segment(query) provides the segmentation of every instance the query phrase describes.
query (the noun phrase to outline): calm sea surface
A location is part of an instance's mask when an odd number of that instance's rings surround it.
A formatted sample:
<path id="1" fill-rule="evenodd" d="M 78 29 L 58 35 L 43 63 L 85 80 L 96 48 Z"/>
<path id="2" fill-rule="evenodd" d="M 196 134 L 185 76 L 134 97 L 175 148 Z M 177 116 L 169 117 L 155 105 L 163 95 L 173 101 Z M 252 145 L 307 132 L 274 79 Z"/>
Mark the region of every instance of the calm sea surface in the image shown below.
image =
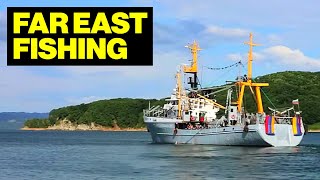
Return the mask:
<path id="1" fill-rule="evenodd" d="M 310 133 L 306 135 L 301 145 L 297 147 L 287 148 L 260 148 L 193 145 L 160 145 L 152 144 L 148 132 L 72 132 L 1 130 L 0 135 L 0 179 L 154 179 L 269 179 L 320 179 L 320 133 Z"/>

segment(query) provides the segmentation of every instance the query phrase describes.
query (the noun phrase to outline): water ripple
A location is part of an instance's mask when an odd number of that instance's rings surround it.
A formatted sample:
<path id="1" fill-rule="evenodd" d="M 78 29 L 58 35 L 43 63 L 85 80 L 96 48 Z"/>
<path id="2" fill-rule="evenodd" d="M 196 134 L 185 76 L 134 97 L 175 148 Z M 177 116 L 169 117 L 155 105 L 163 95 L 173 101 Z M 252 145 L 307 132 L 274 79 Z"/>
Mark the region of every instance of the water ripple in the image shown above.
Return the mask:
<path id="1" fill-rule="evenodd" d="M 265 148 L 198 145 L 162 145 L 152 144 L 149 134 L 145 132 L 50 132 L 8 131 L 0 132 L 0 179 L 140 179 L 228 179 L 318 179 L 318 171 L 320 167 L 320 155 L 320 134 L 310 133 L 306 136 L 301 145 L 297 147 L 276 148 L 272 147 Z"/>

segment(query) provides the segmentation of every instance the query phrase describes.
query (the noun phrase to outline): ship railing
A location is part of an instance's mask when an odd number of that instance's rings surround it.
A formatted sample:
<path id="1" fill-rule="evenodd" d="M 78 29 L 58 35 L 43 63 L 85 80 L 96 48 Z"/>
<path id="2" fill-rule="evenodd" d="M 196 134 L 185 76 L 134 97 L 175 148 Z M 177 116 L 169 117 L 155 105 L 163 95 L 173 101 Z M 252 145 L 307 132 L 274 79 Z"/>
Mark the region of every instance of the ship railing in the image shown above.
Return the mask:
<path id="1" fill-rule="evenodd" d="M 155 117 L 163 117 L 165 112 L 164 111 L 160 106 L 155 106 L 157 107 L 151 107 L 153 108 L 143 110 L 143 112 L 144 116 Z"/>
<path id="2" fill-rule="evenodd" d="M 145 109 L 143 110 L 144 114 L 144 115 L 148 116 L 158 109 L 160 106 L 159 105 L 157 106 L 153 106 L 150 108 L 149 106 L 149 109 Z"/>
<path id="3" fill-rule="evenodd" d="M 285 117 L 275 116 L 275 120 L 277 124 L 292 124 L 292 118 L 294 117 Z"/>
<path id="4" fill-rule="evenodd" d="M 285 116 L 287 117 L 278 116 L 274 116 L 275 118 L 275 123 L 278 124 L 292 124 L 292 118 L 294 117 L 289 117 Z M 265 116 L 261 116 L 257 118 L 260 120 L 256 122 L 258 123 L 263 124 L 265 123 Z"/>

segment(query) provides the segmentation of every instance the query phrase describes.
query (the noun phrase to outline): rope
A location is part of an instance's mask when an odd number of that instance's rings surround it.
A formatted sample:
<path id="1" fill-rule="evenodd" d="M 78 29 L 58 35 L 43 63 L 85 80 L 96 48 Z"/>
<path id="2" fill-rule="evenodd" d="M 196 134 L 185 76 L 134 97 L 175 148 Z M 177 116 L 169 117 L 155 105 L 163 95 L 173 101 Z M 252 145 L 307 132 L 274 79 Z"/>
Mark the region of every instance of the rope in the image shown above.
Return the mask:
<path id="1" fill-rule="evenodd" d="M 234 66 L 242 64 L 240 60 L 239 62 L 237 62 L 234 64 L 228 66 L 217 68 L 215 68 L 204 66 L 205 67 L 208 69 L 213 70 L 221 70 L 233 67 Z"/>
<path id="2" fill-rule="evenodd" d="M 262 88 L 260 89 L 261 91 L 267 99 L 276 110 L 277 108 L 276 107 L 272 102 L 265 92 L 264 92 Z M 244 67 L 242 68 L 247 71 L 247 69 L 244 65 L 244 64 L 241 63 L 241 60 L 239 64 L 240 64 Z M 252 79 L 253 82 L 257 82 L 255 81 Z M 247 61 L 247 63 L 245 65 L 249 63 Z"/>
<path id="3" fill-rule="evenodd" d="M 266 94 L 262 89 L 260 89 L 265 96 L 274 108 L 277 109 L 276 107 L 269 98 Z"/>
<path id="4" fill-rule="evenodd" d="M 276 110 L 277 108 L 276 107 L 272 102 L 265 92 L 264 92 L 262 88 L 260 89 L 261 91 L 271 104 Z M 252 79 L 253 82 L 257 82 L 255 81 Z M 246 67 L 245 70 L 247 70 Z"/>
<path id="5" fill-rule="evenodd" d="M 193 135 L 192 136 L 190 139 L 185 142 L 185 144 L 186 144 L 193 139 L 196 135 L 200 133 L 203 129 L 200 129 L 198 132 Z"/>
<path id="6" fill-rule="evenodd" d="M 219 79 L 220 79 L 221 76 L 225 77 L 226 74 L 229 74 L 232 69 L 231 67 L 237 66 L 240 65 L 243 67 L 244 67 L 243 63 L 241 61 L 241 60 L 237 62 L 228 66 L 220 68 L 210 68 L 212 67 L 202 66 L 205 67 L 208 69 L 213 70 L 221 70 L 230 68 L 229 70 L 221 75 L 218 76 L 212 81 L 211 82 L 209 85 L 214 83 L 215 82 Z"/>
<path id="7" fill-rule="evenodd" d="M 211 85 L 219 79 L 220 79 L 220 76 L 225 76 L 226 74 L 230 74 L 228 73 L 233 69 L 229 69 L 229 70 L 221 75 L 220 75 L 213 79 L 214 80 L 210 82 L 212 83 L 206 84 L 207 85 L 203 87 L 207 87 Z"/>

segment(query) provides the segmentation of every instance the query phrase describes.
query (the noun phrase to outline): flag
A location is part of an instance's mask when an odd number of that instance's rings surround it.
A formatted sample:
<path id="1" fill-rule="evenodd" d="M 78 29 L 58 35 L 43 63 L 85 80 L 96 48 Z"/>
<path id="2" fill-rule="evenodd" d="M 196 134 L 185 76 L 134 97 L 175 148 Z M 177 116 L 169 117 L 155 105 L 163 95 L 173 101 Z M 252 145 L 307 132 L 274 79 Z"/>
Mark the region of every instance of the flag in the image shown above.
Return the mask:
<path id="1" fill-rule="evenodd" d="M 294 101 L 293 99 L 292 104 L 296 105 L 299 104 L 299 100 L 297 99 L 295 100 Z"/>

